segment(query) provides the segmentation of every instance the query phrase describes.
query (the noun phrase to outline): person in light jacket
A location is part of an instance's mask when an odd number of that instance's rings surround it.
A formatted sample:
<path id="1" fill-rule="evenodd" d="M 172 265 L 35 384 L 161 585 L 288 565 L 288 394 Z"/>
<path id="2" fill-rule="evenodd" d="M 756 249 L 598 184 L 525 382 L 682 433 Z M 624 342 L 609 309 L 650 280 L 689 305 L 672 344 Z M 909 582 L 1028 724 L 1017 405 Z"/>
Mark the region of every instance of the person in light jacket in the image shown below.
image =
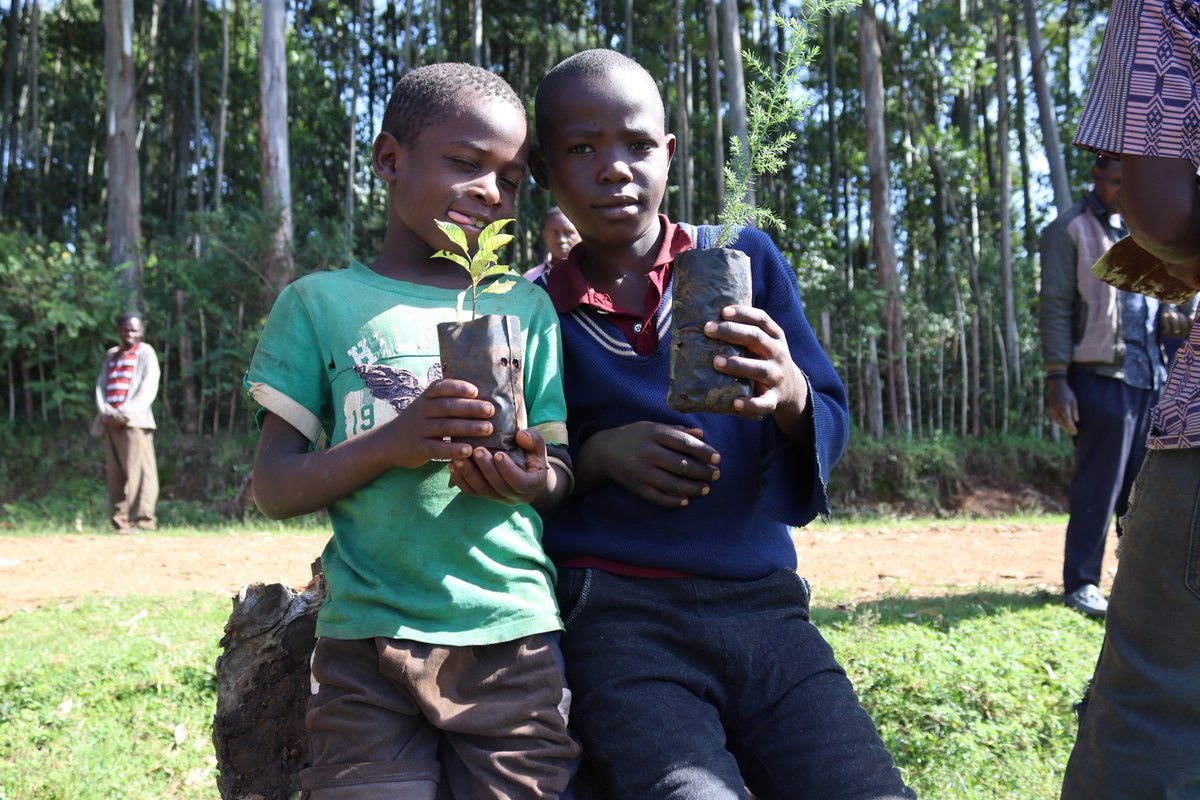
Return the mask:
<path id="1" fill-rule="evenodd" d="M 108 350 L 96 381 L 95 398 L 97 413 L 91 429 L 92 434 L 102 439 L 105 449 L 107 492 L 113 528 L 120 535 L 140 530 L 155 530 L 157 526 L 155 513 L 159 487 L 153 437 L 156 425 L 151 406 L 158 393 L 160 374 L 159 362 L 154 347 L 143 341 L 144 325 L 138 313 L 126 313 L 117 321 L 120 344 Z"/>

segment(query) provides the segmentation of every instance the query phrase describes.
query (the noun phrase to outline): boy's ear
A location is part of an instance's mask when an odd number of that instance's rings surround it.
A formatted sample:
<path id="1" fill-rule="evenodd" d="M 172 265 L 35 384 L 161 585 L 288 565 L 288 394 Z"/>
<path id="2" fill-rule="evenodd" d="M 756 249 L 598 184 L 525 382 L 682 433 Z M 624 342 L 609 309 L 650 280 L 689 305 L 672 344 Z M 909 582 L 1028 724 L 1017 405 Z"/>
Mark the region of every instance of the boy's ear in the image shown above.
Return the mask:
<path id="1" fill-rule="evenodd" d="M 668 161 L 670 162 L 673 158 L 676 149 L 677 141 L 675 134 L 666 134 L 666 143 L 668 154 Z"/>
<path id="2" fill-rule="evenodd" d="M 375 139 L 372 150 L 372 165 L 374 173 L 381 179 L 385 181 L 393 181 L 399 179 L 400 165 L 400 158 L 404 151 L 403 147 L 389 132 L 381 132 Z"/>
<path id="3" fill-rule="evenodd" d="M 529 160 L 529 166 L 531 174 L 536 184 L 543 190 L 548 190 L 549 188 L 547 171 L 545 162 L 540 152 L 539 148 L 535 145 L 531 150 Z"/>

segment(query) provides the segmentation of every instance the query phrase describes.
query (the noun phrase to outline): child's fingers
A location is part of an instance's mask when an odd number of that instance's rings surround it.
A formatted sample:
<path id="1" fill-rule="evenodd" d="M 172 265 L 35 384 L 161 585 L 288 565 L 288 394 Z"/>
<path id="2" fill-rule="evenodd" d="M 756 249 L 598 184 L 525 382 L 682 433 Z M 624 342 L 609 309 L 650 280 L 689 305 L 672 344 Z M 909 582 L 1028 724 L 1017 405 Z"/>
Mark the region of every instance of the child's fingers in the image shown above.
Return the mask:
<path id="1" fill-rule="evenodd" d="M 457 418 L 437 418 L 426 420 L 421 429 L 422 438 L 439 440 L 448 437 L 454 439 L 460 439 L 483 438 L 491 435 L 494 426 L 490 421 L 484 420 Z"/>
<path id="2" fill-rule="evenodd" d="M 687 485 L 678 494 L 695 495 L 701 493 L 697 490 L 706 483 L 719 478 L 719 469 L 702 455 L 690 455 L 676 451 L 664 451 L 655 457 L 656 465 L 673 480 L 684 479 Z"/>
<path id="3" fill-rule="evenodd" d="M 465 419 L 487 419 L 493 416 L 495 412 L 493 404 L 485 400 L 468 399 L 459 397 L 425 397 L 420 400 L 422 411 L 427 418 L 436 419 L 454 418 Z"/>
<path id="4" fill-rule="evenodd" d="M 496 491 L 484 475 L 479 463 L 472 450 L 468 450 L 467 454 L 451 463 L 449 468 L 451 476 L 450 485 L 455 486 L 470 494 L 505 503 L 505 498 Z"/>
<path id="5" fill-rule="evenodd" d="M 439 379 L 430 383 L 422 394 L 423 397 L 432 398 L 447 398 L 454 397 L 472 399 L 478 397 L 478 390 L 475 385 L 467 381 L 456 379 Z"/>

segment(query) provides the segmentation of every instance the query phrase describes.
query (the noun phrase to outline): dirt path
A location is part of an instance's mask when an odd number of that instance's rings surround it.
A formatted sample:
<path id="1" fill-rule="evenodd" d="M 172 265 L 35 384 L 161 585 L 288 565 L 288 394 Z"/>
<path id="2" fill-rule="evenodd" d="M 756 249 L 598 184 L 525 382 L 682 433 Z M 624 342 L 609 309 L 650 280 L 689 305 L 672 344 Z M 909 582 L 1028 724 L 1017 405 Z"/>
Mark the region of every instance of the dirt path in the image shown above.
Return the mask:
<path id="1" fill-rule="evenodd" d="M 72 535 L 41 537 L 0 537 L 0 615 L 51 600 L 83 596 L 158 595 L 182 591 L 205 591 L 232 597 L 243 584 L 257 581 L 302 586 L 308 579 L 311 561 L 320 553 L 326 536 L 320 534 L 275 534 L 262 532 L 234 536 L 106 535 Z M 816 525 L 795 536 L 801 572 L 814 583 L 818 596 L 860 600 L 887 594 L 934 595 L 981 585 L 1060 590 L 1063 526 L 1060 522 L 985 523 L 958 521 L 908 525 L 873 525 L 851 528 Z M 1115 571 L 1111 535 L 1105 563 L 1105 588 Z"/>

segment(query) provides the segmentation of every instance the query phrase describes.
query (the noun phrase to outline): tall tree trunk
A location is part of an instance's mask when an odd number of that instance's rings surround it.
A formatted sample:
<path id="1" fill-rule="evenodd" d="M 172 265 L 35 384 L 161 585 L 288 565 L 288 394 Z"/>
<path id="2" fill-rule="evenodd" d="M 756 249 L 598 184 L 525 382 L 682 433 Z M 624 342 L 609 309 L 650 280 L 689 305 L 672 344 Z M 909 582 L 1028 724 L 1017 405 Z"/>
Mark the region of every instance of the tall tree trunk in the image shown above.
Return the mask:
<path id="1" fill-rule="evenodd" d="M 22 0 L 12 0 L 8 17 L 7 34 L 2 78 L 0 78 L 0 161 L 5 169 L 0 177 L 0 213 L 3 213 L 12 169 L 12 158 L 7 156 L 16 137 L 17 119 L 13 103 L 15 80 L 19 62 L 20 22 L 22 15 Z"/>
<path id="2" fill-rule="evenodd" d="M 133 0 L 104 0 L 105 52 L 108 192 L 107 223 L 110 265 L 122 267 L 122 279 L 135 304 L 140 301 L 142 282 L 142 264 L 139 251 L 141 235 L 140 219 L 141 207 L 139 163 L 135 138 L 137 122 L 135 66 L 133 48 Z"/>
<path id="3" fill-rule="evenodd" d="M 196 205 L 197 211 L 202 212 L 206 209 L 204 175 L 202 168 L 203 158 L 203 149 L 200 144 L 202 140 L 201 70 L 199 40 L 202 0 L 192 0 L 192 19 L 190 68 L 192 83 L 193 127 L 195 134 L 192 154 L 195 179 Z M 199 236 L 197 236 L 197 247 L 199 250 Z"/>
<path id="4" fill-rule="evenodd" d="M 624 11 L 624 34 L 623 51 L 625 55 L 631 57 L 633 56 L 634 26 L 634 5 L 633 0 L 625 0 Z"/>
<path id="5" fill-rule="evenodd" d="M 1063 157 L 1056 119 L 1046 78 L 1045 61 L 1045 51 L 1042 45 L 1034 0 L 1023 0 L 1026 29 L 1031 58 L 1031 67 L 1039 113 L 1039 117 L 1057 210 L 1060 214 L 1072 204 L 1072 195 Z"/>
<path id="6" fill-rule="evenodd" d="M 483 66 L 483 0 L 470 0 L 469 9 L 470 14 L 471 46 L 472 63 L 476 66 Z"/>
<path id="7" fill-rule="evenodd" d="M 1021 384 L 1021 372 L 1018 348 L 1018 336 L 1015 306 L 1012 248 L 1011 191 L 1009 140 L 1007 60 L 1008 49 L 1005 33 L 1005 15 L 1001 14 L 996 16 L 997 108 L 997 153 L 999 192 L 1000 240 L 1000 253 L 1005 325 L 1005 350 L 1010 355 L 1016 386 Z M 1004 381 L 1007 388 L 1007 374 Z"/>
<path id="8" fill-rule="evenodd" d="M 740 19 L 737 0 L 721 0 L 721 10 L 722 54 L 725 66 L 726 90 L 726 99 L 728 103 L 728 125 L 731 137 L 735 137 L 741 140 L 744 166 L 748 168 L 748 131 L 745 101 L 745 90 L 744 73 L 741 51 Z M 753 195 L 747 200 L 753 205 Z"/>
<path id="9" fill-rule="evenodd" d="M 222 207 L 224 172 L 224 158 L 227 120 L 228 114 L 228 89 L 230 66 L 228 0 L 221 0 L 222 42 L 222 61 L 219 102 L 215 136 L 214 208 L 219 212 Z"/>
<path id="10" fill-rule="evenodd" d="M 26 190 L 33 196 L 34 208 L 35 232 L 41 236 L 43 210 L 38 169 L 36 165 L 41 148 L 40 93 L 39 89 L 40 67 L 40 23 L 41 13 L 39 0 L 32 0 L 30 19 L 28 70 L 29 103 L 30 109 L 29 122 L 28 149 L 29 159 L 35 166 L 29 173 L 31 182 Z"/>
<path id="11" fill-rule="evenodd" d="M 262 201 L 273 229 L 264 271 L 271 302 L 294 277 L 295 269 L 292 251 L 293 224 L 290 179 L 285 28 L 285 0 L 262 0 L 262 30 L 260 52 L 260 120 L 259 141 Z"/>
<path id="12" fill-rule="evenodd" d="M 827 135 L 829 155 L 829 191 L 830 213 L 837 249 L 847 259 L 849 249 L 845 221 L 842 215 L 842 207 L 840 202 L 841 186 L 838 120 L 836 101 L 838 89 L 836 62 L 836 29 L 835 15 L 829 14 L 825 17 L 826 33 L 824 47 L 826 59 L 826 85 Z"/>
<path id="13" fill-rule="evenodd" d="M 879 285 L 885 296 L 881 322 L 885 335 L 885 347 L 888 411 L 893 431 L 911 436 L 911 422 L 901 401 L 908 393 L 907 366 L 903 357 L 904 329 L 896 255 L 893 222 L 890 211 L 890 188 L 886 133 L 884 125 L 884 100 L 879 35 L 872 0 L 866 0 L 861 9 L 860 24 L 860 43 L 871 214 L 871 244 Z"/>
<path id="14" fill-rule="evenodd" d="M 1014 94 L 1016 99 L 1015 108 L 1015 126 L 1018 136 L 1023 214 L 1023 225 L 1022 238 L 1027 262 L 1030 266 L 1036 262 L 1038 236 L 1035 223 L 1031 187 L 1031 174 L 1027 125 L 1028 118 L 1026 110 L 1025 84 L 1021 53 L 1020 22 L 1021 9 L 1019 4 L 1014 2 L 1010 10 L 1012 31 L 1011 54 L 1013 65 Z"/>
<path id="15" fill-rule="evenodd" d="M 351 65 L 351 99 L 348 110 L 348 162 L 345 186 L 344 208 L 347 242 L 348 249 L 353 250 L 355 222 L 355 189 L 358 105 L 360 77 L 360 49 L 365 25 L 365 0 L 358 0 L 357 15 L 356 20 L 358 35 L 350 38 L 351 51 L 350 55 Z"/>
<path id="16" fill-rule="evenodd" d="M 179 321 L 178 356 L 180 377 L 179 382 L 182 389 L 182 409 L 180 415 L 184 431 L 188 433 L 196 433 L 197 401 L 195 386 L 195 367 L 193 357 L 193 345 L 189 322 L 191 310 L 187 293 L 182 290 L 175 290 L 175 306 L 176 316 Z"/>
<path id="17" fill-rule="evenodd" d="M 681 26 L 672 43 L 675 79 L 677 151 L 675 160 L 678 168 L 679 204 L 679 219 L 691 220 L 691 191 L 690 124 L 687 106 L 687 60 L 685 46 L 685 32 Z M 675 0 L 676 18 L 682 19 L 682 0 Z"/>
<path id="18" fill-rule="evenodd" d="M 720 40 L 717 10 L 717 0 L 707 0 L 708 66 L 709 106 L 713 132 L 712 147 L 714 190 L 714 202 L 712 206 L 715 215 L 719 215 L 722 209 L 725 190 L 723 166 L 724 158 L 724 142 L 723 123 L 721 111 L 722 103 L 720 80 Z"/>

